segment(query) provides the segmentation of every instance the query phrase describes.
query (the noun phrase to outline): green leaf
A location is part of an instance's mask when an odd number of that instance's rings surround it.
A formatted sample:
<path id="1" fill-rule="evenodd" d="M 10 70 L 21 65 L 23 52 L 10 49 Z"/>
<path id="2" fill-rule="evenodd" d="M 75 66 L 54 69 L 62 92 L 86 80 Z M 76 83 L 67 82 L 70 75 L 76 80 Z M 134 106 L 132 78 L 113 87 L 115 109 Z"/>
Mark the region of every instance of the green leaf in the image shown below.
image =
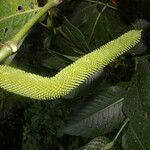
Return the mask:
<path id="1" fill-rule="evenodd" d="M 68 65 L 68 62 L 64 59 L 60 57 L 56 56 L 52 55 L 54 56 L 51 56 L 47 55 L 47 58 L 45 55 L 45 59 L 41 60 L 41 65 L 47 68 L 53 69 L 56 70 L 61 69 Z"/>
<path id="2" fill-rule="evenodd" d="M 129 118 L 134 116 L 135 114 L 142 115 L 145 117 L 146 114 L 147 118 L 150 118 L 150 110 L 149 112 L 150 106 L 150 87 L 150 65 L 148 61 L 144 59 L 138 62 L 137 70 L 134 77 L 132 81 L 132 86 L 128 92 L 125 99 L 124 110 L 125 113 Z"/>
<path id="3" fill-rule="evenodd" d="M 79 59 L 79 57 L 74 56 L 64 55 L 56 51 L 52 50 L 49 49 L 48 52 L 54 56 L 55 56 L 59 57 L 65 60 L 70 63 L 71 63 Z"/>
<path id="4" fill-rule="evenodd" d="M 122 146 L 123 150 L 131 150 L 135 149 L 140 150 L 140 146 L 138 145 L 137 138 L 136 140 L 133 133 L 135 132 L 130 129 L 128 129 L 126 133 L 123 135 L 122 140 Z"/>
<path id="5" fill-rule="evenodd" d="M 110 36 L 114 39 L 115 38 L 119 36 L 119 35 L 128 31 L 132 29 L 133 29 L 133 27 L 125 24 L 120 19 L 119 15 L 116 10 L 111 9 L 107 9 L 107 11 L 105 11 L 105 14 L 107 18 L 107 27 L 109 31 Z"/>
<path id="6" fill-rule="evenodd" d="M 109 139 L 103 136 L 99 136 L 101 137 L 97 137 L 92 140 L 87 144 L 83 147 L 78 150 L 104 150 L 105 146 L 111 141 Z"/>
<path id="7" fill-rule="evenodd" d="M 128 130 L 125 134 L 122 139 L 122 146 L 124 150 L 135 150 L 133 149 L 142 150 L 148 150 L 150 147 L 150 137 L 149 139 L 150 133 L 150 120 L 143 117 L 144 116 L 138 115 L 136 115 L 130 119 L 129 129 Z"/>
<path id="8" fill-rule="evenodd" d="M 85 103 L 82 109 L 81 107 L 74 116 L 71 116 L 71 118 L 65 126 L 61 131 L 61 132 L 72 135 L 87 137 L 93 137 L 101 135 L 107 133 L 111 132 L 115 127 L 116 129 L 124 119 L 124 116 L 122 112 L 122 105 L 124 94 L 124 90 L 119 88 L 119 87 L 109 87 L 101 89 L 100 89 L 99 93 L 96 95 L 90 98 L 91 101 L 86 105 Z"/>
<path id="9" fill-rule="evenodd" d="M 103 13 L 104 10 L 100 12 L 97 10 L 98 11 L 94 13 L 82 27 L 81 30 L 85 36 L 88 44 L 90 45 L 90 49 L 94 49 L 99 47 L 100 46 L 104 44 L 110 40 L 109 34 L 107 26 L 107 20 L 104 14 Z"/>
<path id="10" fill-rule="evenodd" d="M 74 44 L 63 37 L 59 35 L 57 36 L 56 36 L 55 40 L 53 42 L 54 45 L 56 50 L 60 53 L 61 53 L 65 55 L 74 56 L 80 56 L 84 54 L 83 52 L 76 47 L 75 46 Z"/>
<path id="11" fill-rule="evenodd" d="M 130 118 L 129 128 L 126 134 L 124 135 L 123 140 L 123 147 L 125 150 L 136 149 L 144 150 L 148 150 L 150 146 L 150 137 L 149 139 L 150 131 L 150 91 L 150 65 L 148 61 L 146 60 L 139 60 L 136 73 L 132 81 L 132 86 L 128 92 L 126 98 L 125 97 L 124 111 L 125 115 Z"/>
<path id="12" fill-rule="evenodd" d="M 70 22 L 74 25 L 78 27 L 84 25 L 92 15 L 96 12 L 97 12 L 97 7 L 96 9 L 97 4 L 90 4 L 90 3 L 85 1 L 81 1 L 78 5 L 74 11 L 74 12 L 71 17 L 70 20 Z"/>
<path id="13" fill-rule="evenodd" d="M 12 38 L 24 25 L 31 17 L 35 15 L 35 14 L 40 8 L 38 6 L 37 0 L 1 0 L 0 3 L 0 38 L 0 42 L 4 42 Z"/>
<path id="14" fill-rule="evenodd" d="M 89 51 L 89 48 L 84 36 L 79 29 L 72 24 L 66 19 L 68 18 L 65 18 L 65 25 L 63 26 L 63 30 L 69 38 L 77 47 L 86 52 Z"/>

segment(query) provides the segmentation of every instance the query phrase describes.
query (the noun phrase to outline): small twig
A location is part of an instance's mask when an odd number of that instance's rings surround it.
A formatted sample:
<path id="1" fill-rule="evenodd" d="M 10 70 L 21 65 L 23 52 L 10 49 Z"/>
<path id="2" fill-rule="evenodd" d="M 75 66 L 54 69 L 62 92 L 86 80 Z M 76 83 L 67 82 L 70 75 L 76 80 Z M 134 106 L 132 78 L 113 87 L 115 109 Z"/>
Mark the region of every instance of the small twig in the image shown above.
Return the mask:
<path id="1" fill-rule="evenodd" d="M 145 55 L 133 57 L 138 59 L 139 58 L 141 58 L 150 59 L 150 54 L 147 54 Z"/>
<path id="2" fill-rule="evenodd" d="M 93 3 L 98 4 L 105 6 L 108 5 L 106 6 L 112 9 L 117 10 L 117 8 L 108 4 L 98 1 L 90 0 L 85 0 L 85 1 Z"/>
<path id="3" fill-rule="evenodd" d="M 70 40 L 70 39 L 63 31 L 61 26 L 56 28 L 55 29 L 55 33 L 57 31 L 64 37 L 68 40 Z"/>
<path id="4" fill-rule="evenodd" d="M 39 24 L 48 30 L 52 31 L 51 30 L 51 27 L 50 27 L 47 25 L 41 22 Z"/>

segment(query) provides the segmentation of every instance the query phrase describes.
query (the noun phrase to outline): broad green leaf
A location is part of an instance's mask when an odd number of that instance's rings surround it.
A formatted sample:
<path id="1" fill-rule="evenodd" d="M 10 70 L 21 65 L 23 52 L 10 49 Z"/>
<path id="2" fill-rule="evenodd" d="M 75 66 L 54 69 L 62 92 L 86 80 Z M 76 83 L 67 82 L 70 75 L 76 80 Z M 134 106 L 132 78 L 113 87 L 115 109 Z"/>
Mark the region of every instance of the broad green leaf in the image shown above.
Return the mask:
<path id="1" fill-rule="evenodd" d="M 59 51 L 57 52 L 64 54 L 62 55 L 76 56 L 80 56 L 84 54 L 82 51 L 77 48 L 74 44 L 63 37 L 59 35 L 57 36 L 56 37 L 54 41 L 53 42 L 54 47 L 55 45 L 55 50 Z"/>
<path id="2" fill-rule="evenodd" d="M 105 146 L 111 141 L 109 139 L 103 136 L 99 136 L 101 137 L 97 137 L 92 140 L 87 144 L 83 147 L 78 150 L 104 150 Z"/>
<path id="3" fill-rule="evenodd" d="M 38 59 L 37 60 L 40 65 L 46 68 L 54 70 L 58 70 L 63 68 L 67 66 L 67 65 L 71 63 L 71 60 L 70 60 L 59 53 L 54 51 L 49 50 L 49 51 L 44 53 L 43 51 L 43 53 L 41 52 L 42 50 L 41 48 L 41 51 L 37 54 L 40 58 Z"/>
<path id="4" fill-rule="evenodd" d="M 46 67 L 47 68 L 54 69 L 55 70 L 63 68 L 68 65 L 66 61 L 63 59 L 59 57 L 55 56 L 50 56 L 41 61 L 42 66 Z"/>
<path id="5" fill-rule="evenodd" d="M 135 149 L 140 150 L 140 146 L 138 144 L 137 140 L 134 135 L 134 133 L 133 135 L 134 131 L 130 129 L 128 129 L 126 133 L 123 135 L 122 140 L 122 146 L 123 150 L 133 150 L 133 149 L 137 150 Z"/>
<path id="6" fill-rule="evenodd" d="M 144 116 L 138 115 L 133 115 L 135 116 L 130 119 L 130 121 L 129 128 L 127 132 L 125 134 L 122 139 L 122 144 L 123 150 L 149 150 L 150 146 L 150 137 L 149 139 L 150 133 L 150 120 L 143 117 Z"/>
<path id="7" fill-rule="evenodd" d="M 0 3 L 0 42 L 4 42 L 11 39 L 24 25 L 30 18 L 36 14 L 36 13 L 40 8 L 38 7 L 37 0 L 1 0 Z"/>
<path id="8" fill-rule="evenodd" d="M 131 26 L 129 26 L 125 24 L 121 21 L 119 16 L 116 10 L 111 9 L 107 9 L 105 12 L 105 13 L 107 20 L 107 27 L 110 35 L 113 39 L 117 37 L 123 33 L 124 33 L 134 28 Z"/>
<path id="9" fill-rule="evenodd" d="M 97 9 L 97 12 L 96 12 L 91 16 L 90 17 L 86 23 L 82 26 L 81 30 L 85 36 L 88 44 L 90 45 L 90 49 L 94 49 L 99 47 L 104 44 L 110 40 L 109 35 L 109 34 L 107 26 L 107 21 L 105 15 L 103 13 L 105 12 L 99 12 Z"/>
<path id="10" fill-rule="evenodd" d="M 79 59 L 79 57 L 74 56 L 64 55 L 56 51 L 52 50 L 48 50 L 49 53 L 53 55 L 61 58 L 65 60 L 70 63 L 71 63 Z"/>
<path id="11" fill-rule="evenodd" d="M 105 9 L 98 11 L 97 6 L 97 4 L 86 3 L 84 2 L 79 5 L 77 9 L 73 15 L 71 19 L 71 23 L 73 24 L 80 29 L 81 32 L 83 33 L 90 48 L 90 50 L 92 50 L 99 47 L 100 46 L 104 44 L 110 40 L 109 35 L 109 33 L 107 27 L 107 20 L 104 14 L 105 13 Z"/>
<path id="12" fill-rule="evenodd" d="M 70 22 L 74 25 L 78 27 L 79 27 L 86 23 L 91 16 L 96 12 L 97 12 L 97 7 L 96 9 L 97 4 L 90 4 L 90 3 L 85 1 L 81 1 L 78 5 L 75 6 L 77 6 L 74 11 L 70 19 Z"/>
<path id="13" fill-rule="evenodd" d="M 111 132 L 115 127 L 116 129 L 124 119 L 124 116 L 122 112 L 122 105 L 124 94 L 124 90 L 123 90 L 118 87 L 109 87 L 101 89 L 95 96 L 94 96 L 90 98 L 90 102 L 82 107 L 78 110 L 76 110 L 77 113 L 73 116 L 71 116 L 71 118 L 61 131 L 61 132 L 72 135 L 87 137 L 93 137 L 105 134 Z"/>
<path id="14" fill-rule="evenodd" d="M 125 115 L 130 118 L 129 128 L 126 134 L 124 135 L 123 140 L 123 149 L 128 150 L 133 149 L 148 150 L 150 147 L 150 137 L 149 139 L 150 133 L 150 87 L 150 65 L 148 61 L 146 60 L 139 60 L 137 68 L 137 70 L 133 79 L 132 84 L 133 84 L 127 94 L 126 99 L 125 97 L 124 111 Z"/>
<path id="15" fill-rule="evenodd" d="M 146 60 L 139 60 L 137 70 L 134 77 L 132 81 L 132 87 L 131 85 L 130 89 L 127 94 L 125 99 L 124 110 L 125 113 L 129 118 L 135 115 L 136 114 L 145 116 L 145 113 L 149 119 L 150 117 L 150 91 L 150 65 L 148 61 Z"/>
<path id="16" fill-rule="evenodd" d="M 79 29 L 72 24 L 65 18 L 65 25 L 63 26 L 63 30 L 71 41 L 79 48 L 84 51 L 87 52 L 89 51 L 89 48 L 84 36 Z"/>

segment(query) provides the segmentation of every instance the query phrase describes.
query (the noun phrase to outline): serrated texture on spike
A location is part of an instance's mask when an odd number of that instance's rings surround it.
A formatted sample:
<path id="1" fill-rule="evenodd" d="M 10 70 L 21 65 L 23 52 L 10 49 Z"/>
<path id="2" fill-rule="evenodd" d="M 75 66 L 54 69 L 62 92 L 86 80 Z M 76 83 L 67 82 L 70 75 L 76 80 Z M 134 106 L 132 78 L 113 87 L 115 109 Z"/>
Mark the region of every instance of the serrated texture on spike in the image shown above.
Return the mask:
<path id="1" fill-rule="evenodd" d="M 66 67 L 53 77 L 50 78 L 28 73 L 24 71 L 7 66 L 1 65 L 0 68 L 0 87 L 10 92 L 35 99 L 42 100 L 59 98 L 66 95 L 85 81 L 91 76 L 102 69 L 116 58 L 124 53 L 128 50 L 133 47 L 140 41 L 141 37 L 141 31 L 139 30 L 133 30 L 124 34 L 118 38 L 110 42 L 98 49 L 82 57 L 72 64 Z"/>

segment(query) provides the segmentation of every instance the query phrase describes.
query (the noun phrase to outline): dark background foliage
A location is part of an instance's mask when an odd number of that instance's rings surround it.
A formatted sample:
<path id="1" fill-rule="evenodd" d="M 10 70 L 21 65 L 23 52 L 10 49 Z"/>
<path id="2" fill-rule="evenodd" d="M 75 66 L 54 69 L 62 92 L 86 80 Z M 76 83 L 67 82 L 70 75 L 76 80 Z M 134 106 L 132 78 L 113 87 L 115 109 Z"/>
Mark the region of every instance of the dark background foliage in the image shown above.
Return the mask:
<path id="1" fill-rule="evenodd" d="M 53 101 L 38 101 L 12 94 L 1 89 L 0 96 L 0 149 L 5 150 L 21 150 L 40 150 L 55 149 L 66 150 L 85 149 L 93 149 L 101 149 L 113 140 L 126 119 L 131 119 L 115 142 L 113 149 L 134 150 L 148 150 L 150 146 L 149 135 L 150 137 L 150 114 L 149 110 L 150 106 L 150 77 L 149 62 L 146 58 L 149 53 L 148 48 L 144 46 L 140 43 L 127 54 L 119 58 L 108 66 L 102 71 L 90 78 L 82 85 L 63 98 Z M 129 30 L 136 28 L 144 24 L 144 20 L 135 22 L 131 25 L 124 24 L 120 19 L 115 5 L 107 0 L 100 1 L 80 0 L 65 0 L 62 4 L 51 11 L 51 15 L 47 14 L 40 22 L 34 26 L 24 41 L 16 57 L 7 59 L 7 63 L 24 70 L 44 76 L 53 76 L 60 70 L 81 57 Z M 44 0 L 39 0 L 39 5 L 42 6 L 47 2 Z M 109 4 L 107 6 L 102 4 Z"/>

